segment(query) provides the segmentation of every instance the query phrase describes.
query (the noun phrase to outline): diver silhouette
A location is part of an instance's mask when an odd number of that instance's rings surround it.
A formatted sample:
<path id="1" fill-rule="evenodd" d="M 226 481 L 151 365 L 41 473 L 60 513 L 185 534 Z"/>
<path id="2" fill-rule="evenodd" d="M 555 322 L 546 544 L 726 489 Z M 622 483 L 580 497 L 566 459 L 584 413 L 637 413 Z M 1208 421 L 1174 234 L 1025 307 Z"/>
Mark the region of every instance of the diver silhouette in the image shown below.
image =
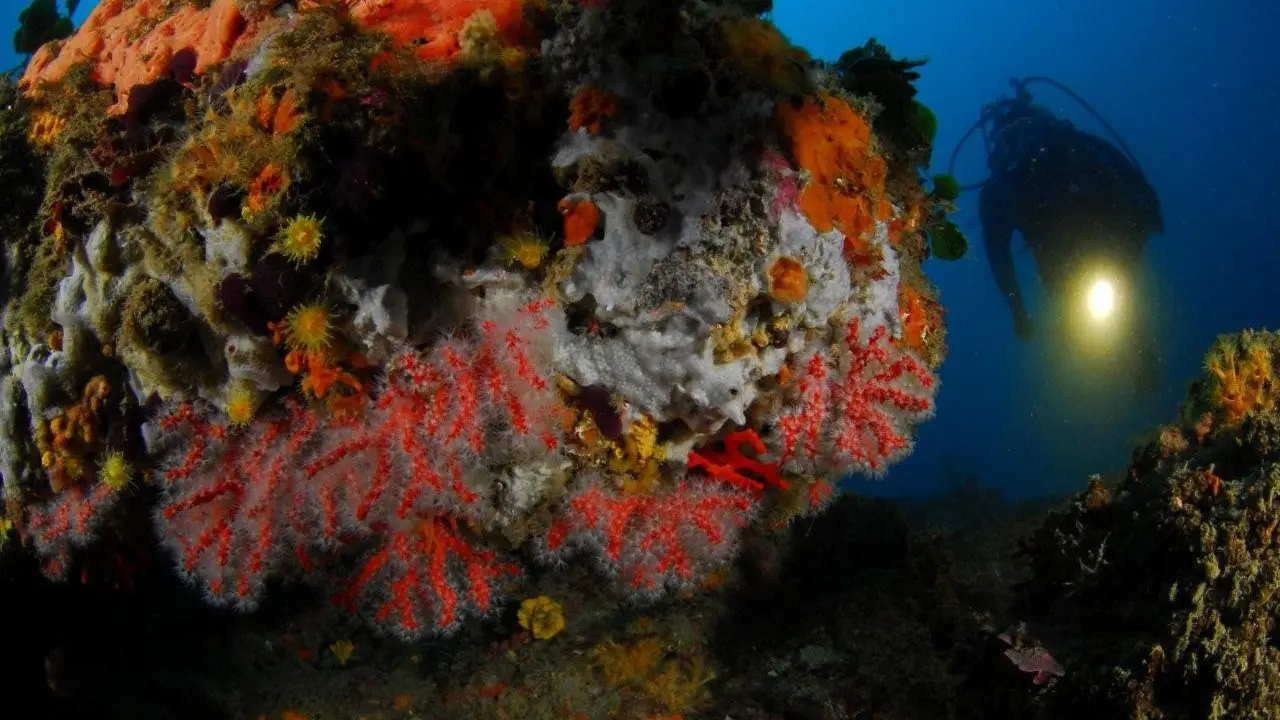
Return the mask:
<path id="1" fill-rule="evenodd" d="M 1072 91 L 1049 78 L 1011 79 L 1015 94 L 990 103 L 957 146 L 951 164 L 970 135 L 980 128 L 986 143 L 989 178 L 961 189 L 980 189 L 980 219 L 986 251 L 993 276 L 1010 309 L 1015 333 L 1024 340 L 1032 338 L 1034 324 L 1026 308 L 1014 266 L 1012 239 L 1015 231 L 1020 233 L 1032 253 L 1045 294 L 1055 302 L 1097 268 L 1107 267 L 1127 289 L 1135 287 L 1144 244 L 1150 234 L 1164 232 L 1158 196 L 1121 140 L 1095 111 Z M 1050 83 L 1075 99 L 1111 132 L 1122 149 L 1095 135 L 1083 131 L 1033 102 L 1026 86 L 1032 82 Z M 1127 314 L 1130 344 L 1125 353 L 1141 387 L 1154 386 L 1158 357 L 1150 321 L 1135 302 Z"/>

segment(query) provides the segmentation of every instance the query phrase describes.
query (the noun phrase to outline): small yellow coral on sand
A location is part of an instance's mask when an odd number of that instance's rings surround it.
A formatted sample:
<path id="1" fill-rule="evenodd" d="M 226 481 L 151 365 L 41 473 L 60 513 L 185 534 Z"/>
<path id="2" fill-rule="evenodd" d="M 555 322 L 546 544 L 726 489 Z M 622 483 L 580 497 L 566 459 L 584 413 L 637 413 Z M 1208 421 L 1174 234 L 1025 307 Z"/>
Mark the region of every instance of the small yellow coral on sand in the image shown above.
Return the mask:
<path id="1" fill-rule="evenodd" d="M 332 338 L 333 326 L 329 309 L 321 304 L 301 304 L 292 309 L 286 319 L 285 338 L 286 346 L 292 350 L 324 351 L 328 348 Z"/>
<path id="2" fill-rule="evenodd" d="M 296 264 L 304 264 L 315 258 L 318 254 L 323 240 L 322 225 L 321 221 L 313 215 L 296 215 L 282 231 L 276 244 L 276 249 Z"/>
<path id="3" fill-rule="evenodd" d="M 518 620 L 521 627 L 529 631 L 535 639 L 548 640 L 561 632 L 566 627 L 562 609 L 559 603 L 545 595 L 526 599 L 522 602 L 518 612 Z"/>
<path id="4" fill-rule="evenodd" d="M 122 453 L 113 451 L 106 454 L 99 468 L 99 481 L 115 491 L 120 491 L 130 483 L 133 473 L 133 469 Z"/>

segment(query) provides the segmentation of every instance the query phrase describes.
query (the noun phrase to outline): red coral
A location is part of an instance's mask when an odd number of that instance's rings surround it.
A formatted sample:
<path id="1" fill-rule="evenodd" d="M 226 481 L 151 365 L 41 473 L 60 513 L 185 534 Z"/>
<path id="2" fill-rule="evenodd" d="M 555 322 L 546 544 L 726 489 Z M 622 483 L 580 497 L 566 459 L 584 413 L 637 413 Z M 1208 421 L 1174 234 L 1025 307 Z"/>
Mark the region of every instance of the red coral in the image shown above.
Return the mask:
<path id="1" fill-rule="evenodd" d="M 332 417 L 294 403 L 283 413 L 237 434 L 183 406 L 160 423 L 186 449 L 163 470 L 167 487 L 157 519 L 162 539 L 177 553 L 182 571 L 205 589 L 213 602 L 253 608 L 270 577 L 317 570 L 312 555 L 358 545 L 372 548 L 354 577 L 342 582 L 341 603 L 351 609 L 364 601 L 375 623 L 407 637 L 453 628 L 465 612 L 487 612 L 496 599 L 496 579 L 517 571 L 491 552 L 473 547 L 458 528 L 458 521 L 479 517 L 489 472 L 495 457 L 537 456 L 559 449 L 557 400 L 533 342 L 548 327 L 548 301 L 523 306 L 511 319 L 481 319 L 473 338 L 448 340 L 424 357 L 406 353 L 393 361 L 385 390 L 363 413 Z M 494 427 L 506 429 L 495 438 Z"/>
<path id="2" fill-rule="evenodd" d="M 409 532 L 396 532 L 364 562 L 359 573 L 336 598 L 339 605 L 355 614 L 359 601 L 367 594 L 374 595 L 372 620 L 379 625 L 395 627 L 405 637 L 415 637 L 428 622 L 440 629 L 450 629 L 458 623 L 463 607 L 473 607 L 482 611 L 494 606 L 496 584 L 504 577 L 517 577 L 521 571 L 517 565 L 501 561 L 496 552 L 480 549 L 467 542 L 458 531 L 454 517 L 421 519 Z M 430 608 L 435 615 L 430 618 L 423 618 L 423 608 Z"/>
<path id="3" fill-rule="evenodd" d="M 798 410 L 779 419 L 779 429 L 783 444 L 783 461 L 797 460 L 821 470 L 843 471 L 854 468 L 874 473 L 881 472 L 890 461 L 910 450 L 910 425 L 927 417 L 933 410 L 932 398 L 937 382 L 926 366 L 906 349 L 890 342 L 886 326 L 877 326 L 864 343 L 858 318 L 849 321 L 838 353 L 817 352 L 810 356 L 796 378 L 801 400 Z"/>
<path id="4" fill-rule="evenodd" d="M 725 450 L 719 451 L 704 448 L 690 453 L 687 462 L 688 469 L 702 469 L 716 479 L 744 489 L 760 492 L 768 485 L 783 489 L 788 487 L 787 483 L 778 473 L 778 463 L 764 463 L 756 458 L 766 452 L 766 447 L 754 429 L 747 429 L 729 433 L 724 440 Z M 743 444 L 750 446 L 757 457 L 749 457 L 740 450 Z M 743 475 L 744 470 L 752 475 Z"/>
<path id="5" fill-rule="evenodd" d="M 42 569 L 45 575 L 54 579 L 63 579 L 69 570 L 72 550 L 85 547 L 95 538 L 99 527 L 114 506 L 118 495 L 104 483 L 94 483 L 90 489 L 81 484 L 66 489 L 44 503 L 28 509 L 26 520 L 22 527 L 23 541 L 29 541 L 42 561 Z"/>
<path id="6" fill-rule="evenodd" d="M 660 593 L 666 587 L 692 584 L 711 569 L 722 565 L 733 557 L 739 529 L 747 524 L 756 506 L 753 496 L 737 489 L 716 484 L 693 484 L 686 481 L 660 494 L 626 495 L 604 490 L 596 483 L 590 483 L 573 496 L 546 536 L 546 548 L 555 557 L 575 548 L 597 552 L 610 570 L 620 572 L 632 590 L 648 595 Z"/>

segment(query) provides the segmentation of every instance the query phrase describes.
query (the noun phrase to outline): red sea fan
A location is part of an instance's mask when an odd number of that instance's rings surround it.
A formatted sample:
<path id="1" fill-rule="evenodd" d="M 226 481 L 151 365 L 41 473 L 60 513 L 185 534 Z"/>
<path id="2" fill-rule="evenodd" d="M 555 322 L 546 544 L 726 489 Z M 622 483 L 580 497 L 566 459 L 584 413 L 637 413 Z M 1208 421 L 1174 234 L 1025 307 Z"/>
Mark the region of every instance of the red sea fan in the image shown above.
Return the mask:
<path id="1" fill-rule="evenodd" d="M 874 474 L 882 472 L 891 461 L 909 452 L 911 427 L 932 414 L 937 380 L 910 350 L 890 340 L 888 328 L 879 325 L 863 340 L 860 321 L 856 317 L 847 323 L 841 342 L 834 348 L 813 353 L 799 365 L 796 382 L 800 397 L 799 407 L 779 420 L 778 427 L 782 441 L 784 466 L 795 467 L 798 471 L 843 472 L 855 469 Z"/>
<path id="2" fill-rule="evenodd" d="M 740 530 L 751 520 L 757 508 L 755 493 L 718 482 L 699 482 L 688 480 L 658 493 L 629 495 L 603 489 L 598 482 L 589 483 L 571 497 L 544 539 L 550 557 L 557 560 L 576 548 L 597 555 L 609 573 L 620 575 L 628 590 L 644 597 L 660 596 L 665 590 L 695 584 L 709 571 L 728 563 L 736 550 Z"/>
<path id="3" fill-rule="evenodd" d="M 324 583 L 333 582 L 340 603 L 354 611 L 365 610 L 375 625 L 411 639 L 433 630 L 452 630 L 467 612 L 487 613 L 499 599 L 498 581 L 518 571 L 461 528 L 481 513 L 495 462 L 553 456 L 559 449 L 558 403 L 538 341 L 549 328 L 547 302 L 534 302 L 502 318 L 480 318 L 471 336 L 444 341 L 424 356 L 405 352 L 392 363 L 384 390 L 362 413 L 338 419 L 295 403 L 277 415 L 237 432 L 183 405 L 161 421 L 161 442 L 183 448 L 163 469 L 165 492 L 156 517 L 159 535 L 177 556 L 180 570 L 214 602 L 249 610 L 258 603 L 270 578 L 302 574 Z M 357 547 L 367 551 L 351 578 L 332 578 L 327 558 Z"/>

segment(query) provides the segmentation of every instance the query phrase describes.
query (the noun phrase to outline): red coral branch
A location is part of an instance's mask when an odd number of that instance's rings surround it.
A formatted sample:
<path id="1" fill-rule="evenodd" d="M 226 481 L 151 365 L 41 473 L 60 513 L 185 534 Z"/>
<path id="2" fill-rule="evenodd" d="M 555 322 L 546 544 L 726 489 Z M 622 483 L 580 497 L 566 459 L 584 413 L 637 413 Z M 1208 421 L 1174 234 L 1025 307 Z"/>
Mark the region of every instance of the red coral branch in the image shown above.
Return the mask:
<path id="1" fill-rule="evenodd" d="M 117 494 L 103 483 L 95 483 L 87 489 L 83 484 L 66 489 L 47 501 L 28 510 L 22 529 L 24 540 L 29 541 L 42 562 L 42 572 L 51 579 L 64 579 L 69 571 L 72 551 L 85 547 L 95 538 L 99 527 L 116 504 Z"/>
<path id="2" fill-rule="evenodd" d="M 650 495 L 624 495 L 604 490 L 592 482 L 573 496 L 546 536 L 546 548 L 555 558 L 573 549 L 586 549 L 598 553 L 610 571 L 620 572 L 632 590 L 647 595 L 660 593 L 664 588 L 690 585 L 711 569 L 722 565 L 733 557 L 739 529 L 747 524 L 756 506 L 754 498 L 736 488 L 717 485 L 698 485 L 684 482 L 666 492 Z"/>
<path id="3" fill-rule="evenodd" d="M 778 463 L 764 463 L 757 459 L 766 452 L 766 447 L 754 429 L 747 429 L 729 433 L 724 439 L 725 450 L 717 451 L 707 448 L 689 453 L 687 461 L 687 468 L 705 470 L 711 477 L 738 487 L 761 493 L 767 485 L 786 490 L 788 484 L 778 473 Z M 755 457 L 745 455 L 741 449 L 744 444 L 748 446 L 755 452 Z M 743 475 L 744 470 L 752 475 Z"/>
<path id="4" fill-rule="evenodd" d="M 316 571 L 309 559 L 314 551 L 341 549 L 356 544 L 372 549 L 338 597 L 348 609 L 365 604 L 375 624 L 408 637 L 453 628 L 466 612 L 484 613 L 494 604 L 498 579 L 518 572 L 491 552 L 473 547 L 456 528 L 458 519 L 479 517 L 494 457 L 544 456 L 559 449 L 557 402 L 542 355 L 534 351 L 536 336 L 546 331 L 548 303 L 535 301 L 505 319 L 481 319 L 473 337 L 449 340 L 424 357 L 408 352 L 392 361 L 384 391 L 361 413 L 333 417 L 292 402 L 284 413 L 236 433 L 184 406 L 160 422 L 161 429 L 186 446 L 163 470 L 168 484 L 157 519 L 160 534 L 178 557 L 181 570 L 216 602 L 251 609 L 261 597 L 267 578 Z"/>
<path id="5" fill-rule="evenodd" d="M 797 380 L 799 396 L 798 409 L 779 420 L 784 462 L 798 462 L 809 469 L 842 471 L 855 468 L 874 473 L 882 472 L 888 463 L 909 451 L 911 426 L 933 412 L 932 397 L 938 383 L 927 367 L 905 348 L 890 342 L 887 327 L 877 326 L 864 343 L 858 318 L 849 321 L 840 347 L 832 353 L 816 352 L 805 362 Z"/>

